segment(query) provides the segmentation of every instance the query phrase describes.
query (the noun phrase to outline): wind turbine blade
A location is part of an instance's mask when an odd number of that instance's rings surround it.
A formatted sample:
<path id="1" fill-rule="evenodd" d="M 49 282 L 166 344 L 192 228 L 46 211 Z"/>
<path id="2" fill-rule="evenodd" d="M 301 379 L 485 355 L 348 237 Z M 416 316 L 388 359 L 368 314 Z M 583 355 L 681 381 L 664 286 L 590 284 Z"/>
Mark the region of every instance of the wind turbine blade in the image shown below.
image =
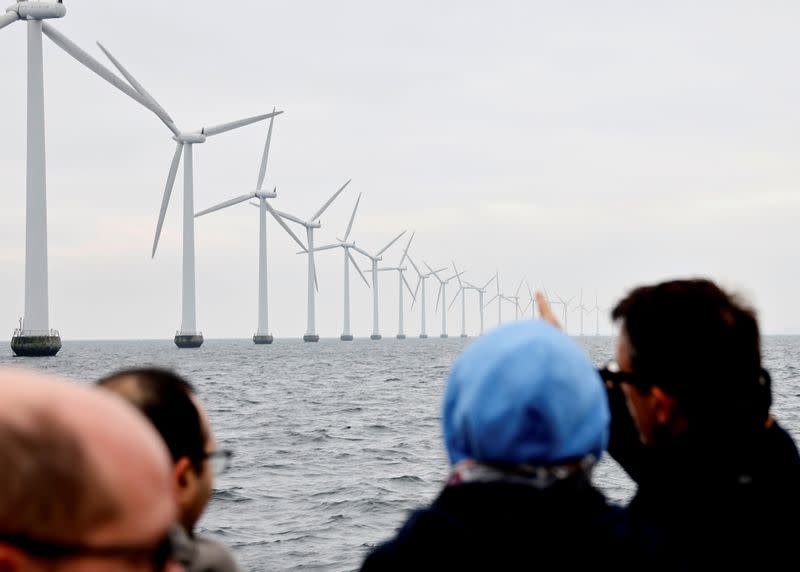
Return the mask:
<path id="1" fill-rule="evenodd" d="M 360 192 L 356 202 L 348 224 L 347 229 L 342 242 L 346 242 L 350 234 L 354 219 L 362 194 Z"/>
<path id="2" fill-rule="evenodd" d="M 275 115 L 273 115 L 270 119 L 267 137 L 262 157 L 257 184 L 257 190 L 261 190 L 263 182 L 265 177 L 267 164 L 272 132 Z M 275 107 L 273 107 L 273 114 L 275 113 Z"/>
<path id="3" fill-rule="evenodd" d="M 405 277 L 401 272 L 401 276 L 402 280 L 409 292 L 412 296 L 412 298 L 415 298 L 416 293 L 411 290 L 410 286 Z"/>
<path id="4" fill-rule="evenodd" d="M 392 240 L 382 249 L 376 254 L 376 257 L 378 257 L 390 247 L 406 233 L 406 231 L 403 231 L 397 236 Z"/>
<path id="5" fill-rule="evenodd" d="M 264 202 L 267 210 L 273 217 L 284 229 L 300 246 L 303 250 L 307 252 L 307 248 L 297 236 L 289 227 L 283 219 L 281 215 L 265 200 Z"/>
<path id="6" fill-rule="evenodd" d="M 531 298 L 531 301 L 535 300 L 531 290 L 530 285 L 529 285 L 526 280 L 527 289 L 529 293 L 529 297 Z"/>
<path id="7" fill-rule="evenodd" d="M 484 307 L 486 307 L 490 304 L 496 299 L 500 296 L 498 295 L 494 295 L 489 301 L 484 304 Z"/>
<path id="8" fill-rule="evenodd" d="M 531 306 L 532 300 L 528 302 L 523 310 L 521 310 L 522 315 L 523 314 L 527 313 L 528 308 Z"/>
<path id="9" fill-rule="evenodd" d="M 454 262 L 454 261 L 451 260 L 455 274 L 455 276 L 458 280 L 459 286 L 461 288 L 463 288 L 463 284 L 460 278 L 461 273 L 459 273 Z"/>
<path id="10" fill-rule="evenodd" d="M 348 186 L 352 179 L 349 179 L 343 186 L 339 188 L 317 212 L 310 219 L 311 222 L 317 220 L 339 194 Z"/>
<path id="11" fill-rule="evenodd" d="M 402 266 L 403 262 L 407 256 L 407 253 L 415 234 L 415 230 L 411 236 L 403 252 L 403 254 L 398 265 L 398 266 Z"/>
<path id="12" fill-rule="evenodd" d="M 483 290 L 486 289 L 492 281 L 494 281 L 495 278 L 493 277 L 488 281 L 486 282 L 482 288 L 479 289 Z"/>
<path id="13" fill-rule="evenodd" d="M 354 245 L 354 246 L 350 247 L 353 249 L 357 252 L 370 259 L 371 260 L 375 258 L 367 252 L 362 249 L 359 247 Z"/>
<path id="14" fill-rule="evenodd" d="M 166 111 L 124 67 L 100 42 L 96 42 L 98 46 L 113 64 L 137 92 L 149 100 L 153 107 L 153 111 L 162 121 L 176 136 L 181 135 L 173 120 Z"/>
<path id="15" fill-rule="evenodd" d="M 341 247 L 341 244 L 336 243 L 338 244 L 333 244 L 325 245 L 317 247 L 314 248 L 313 251 L 318 251 L 327 250 L 335 248 Z"/>
<path id="16" fill-rule="evenodd" d="M 423 264 L 428 268 L 429 272 L 434 273 L 436 272 L 431 268 L 431 266 L 425 261 L 423 261 Z"/>
<path id="17" fill-rule="evenodd" d="M 360 268 L 352 254 L 349 251 L 349 249 L 345 249 L 350 260 L 355 267 L 364 282 L 368 286 L 366 287 L 371 287 L 368 281 L 363 273 Z"/>
<path id="18" fill-rule="evenodd" d="M 439 301 L 441 297 L 444 285 L 445 284 L 440 282 L 439 288 L 437 294 L 435 309 L 435 312 L 439 311 L 438 310 Z M 443 306 L 444 311 L 444 307 L 445 301 L 442 302 Z"/>
<path id="19" fill-rule="evenodd" d="M 443 267 L 433 271 L 433 273 L 437 275 L 437 279 L 438 277 L 438 273 L 443 271 L 448 269 L 446 268 L 448 267 Z"/>
<path id="20" fill-rule="evenodd" d="M 0 29 L 16 21 L 19 17 L 17 13 L 12 11 L 13 12 L 8 12 L 0 17 Z"/>
<path id="21" fill-rule="evenodd" d="M 281 211 L 275 210 L 274 212 L 281 217 L 290 220 L 304 226 L 308 224 L 304 221 L 297 217 L 288 213 Z"/>
<path id="22" fill-rule="evenodd" d="M 196 218 L 204 215 L 224 208 L 230 206 L 240 203 L 255 197 L 255 193 L 248 193 L 248 194 L 237 197 L 224 202 L 199 212 L 194 215 Z"/>
<path id="23" fill-rule="evenodd" d="M 453 304 L 455 303 L 458 298 L 458 297 L 461 292 L 459 289 L 459 292 L 456 293 L 453 299 L 448 307 L 448 310 L 452 308 Z"/>
<path id="24" fill-rule="evenodd" d="M 515 297 L 518 297 L 519 293 L 520 290 L 522 286 L 525 279 L 523 277 L 523 279 L 520 283 L 515 293 Z"/>
<path id="25" fill-rule="evenodd" d="M 200 132 L 207 137 L 226 132 L 238 128 L 281 114 L 283 111 L 272 112 L 272 113 L 255 116 L 250 117 L 227 123 L 209 127 L 204 127 Z"/>
<path id="26" fill-rule="evenodd" d="M 46 35 L 57 45 L 75 59 L 118 89 L 150 110 L 158 116 L 159 111 L 148 99 L 133 88 L 100 63 L 93 57 L 62 34 L 46 22 L 42 22 L 42 31 Z"/>
<path id="27" fill-rule="evenodd" d="M 173 188 L 174 182 L 181 157 L 183 148 L 183 144 L 178 141 L 170 168 L 165 188 L 155 234 L 151 257 L 154 257 L 160 237 L 160 235 L 169 201 Z"/>
<path id="28" fill-rule="evenodd" d="M 407 256 L 408 259 L 418 276 L 421 276 L 421 273 L 411 257 L 409 256 Z"/>

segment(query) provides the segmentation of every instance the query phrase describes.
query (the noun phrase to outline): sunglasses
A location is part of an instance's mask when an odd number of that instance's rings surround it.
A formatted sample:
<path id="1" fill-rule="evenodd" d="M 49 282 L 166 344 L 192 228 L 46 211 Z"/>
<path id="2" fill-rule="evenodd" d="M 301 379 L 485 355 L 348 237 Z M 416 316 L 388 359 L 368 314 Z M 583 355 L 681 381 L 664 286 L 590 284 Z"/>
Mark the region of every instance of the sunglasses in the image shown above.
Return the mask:
<path id="1" fill-rule="evenodd" d="M 637 376 L 634 372 L 622 371 L 616 360 L 611 360 L 597 370 L 601 378 L 610 386 L 617 387 L 623 383 L 633 386 L 643 391 L 646 391 L 653 385 L 645 380 L 640 376 Z"/>
<path id="2" fill-rule="evenodd" d="M 148 562 L 152 564 L 154 572 L 162 572 L 170 561 L 176 561 L 176 552 L 180 532 L 176 527 L 172 527 L 163 538 L 154 544 L 144 545 L 118 545 L 98 546 L 76 543 L 65 543 L 48 541 L 15 534 L 0 534 L 0 542 L 7 543 L 18 548 L 31 556 L 51 560 L 81 557 L 120 558 L 135 562 Z"/>

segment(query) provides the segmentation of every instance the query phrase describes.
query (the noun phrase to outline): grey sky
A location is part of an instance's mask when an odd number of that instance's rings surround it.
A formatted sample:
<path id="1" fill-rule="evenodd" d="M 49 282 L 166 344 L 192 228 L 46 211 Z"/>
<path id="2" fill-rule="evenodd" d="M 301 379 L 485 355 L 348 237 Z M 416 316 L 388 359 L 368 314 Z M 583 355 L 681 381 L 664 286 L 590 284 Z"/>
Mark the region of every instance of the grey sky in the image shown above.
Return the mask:
<path id="1" fill-rule="evenodd" d="M 275 207 L 307 218 L 349 177 L 353 183 L 322 217 L 319 245 L 342 235 L 358 192 L 364 193 L 352 236 L 366 250 L 377 250 L 403 229 L 417 230 L 411 254 L 440 267 L 454 260 L 472 281 L 483 283 L 498 269 L 503 289 L 511 295 L 522 277 L 566 298 L 579 292 L 607 308 L 634 284 L 677 276 L 707 275 L 744 294 L 757 307 L 766 333 L 799 333 L 797 228 L 800 143 L 800 81 L 796 72 L 800 7 L 796 2 L 365 2 L 104 2 L 67 2 L 68 15 L 53 25 L 102 61 L 95 39 L 104 43 L 164 106 L 181 128 L 192 129 L 269 111 L 273 105 L 287 112 L 276 120 L 266 184 L 279 187 Z M 65 338 L 170 338 L 179 326 L 181 169 L 155 261 L 149 256 L 161 195 L 174 148 L 169 131 L 148 111 L 89 72 L 45 38 L 45 95 L 47 138 L 51 324 Z M 206 337 L 250 337 L 256 329 L 257 210 L 243 205 L 197 219 L 197 324 Z M 25 26 L 18 22 L 0 31 L 1 98 L 4 120 L 0 143 L 0 323 L 10 333 L 23 309 L 25 172 Z M 195 205 L 198 210 L 254 189 L 267 125 L 262 123 L 218 136 L 195 148 Z M 305 329 L 305 260 L 277 225 L 269 224 L 270 329 L 276 337 L 300 337 Z M 319 254 L 318 330 L 322 337 L 338 336 L 342 329 L 342 252 Z M 351 284 L 353 334 L 365 337 L 371 330 L 371 293 L 354 274 Z M 381 273 L 381 333 L 396 334 L 397 276 Z M 429 281 L 428 333 L 438 335 L 441 317 L 432 313 L 435 290 Z M 406 318 L 407 335 L 420 333 L 417 305 Z M 477 330 L 477 299 L 468 299 L 468 330 Z M 450 334 L 458 334 L 460 314 L 455 305 L 447 317 Z M 385 262 L 397 264 L 403 244 L 386 251 Z M 497 323 L 495 304 L 487 308 L 487 325 Z M 578 314 L 571 314 L 570 331 L 578 333 Z M 611 331 L 604 310 L 600 331 Z M 593 332 L 594 318 L 586 318 L 586 332 Z"/>

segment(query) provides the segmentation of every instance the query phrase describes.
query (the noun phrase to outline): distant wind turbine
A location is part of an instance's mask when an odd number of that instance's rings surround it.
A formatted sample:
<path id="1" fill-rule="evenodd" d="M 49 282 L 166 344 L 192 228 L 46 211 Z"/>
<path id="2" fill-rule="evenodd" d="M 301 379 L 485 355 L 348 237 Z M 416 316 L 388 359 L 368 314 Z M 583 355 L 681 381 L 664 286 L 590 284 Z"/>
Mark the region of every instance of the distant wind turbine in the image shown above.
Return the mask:
<path id="1" fill-rule="evenodd" d="M 195 214 L 195 218 L 238 204 L 253 198 L 258 199 L 259 203 L 250 203 L 259 208 L 259 220 L 258 305 L 258 327 L 252 341 L 257 344 L 271 344 L 274 338 L 269 331 L 268 318 L 267 248 L 266 221 L 266 213 L 268 212 L 300 246 L 305 252 L 305 246 L 266 200 L 276 197 L 276 192 L 262 191 L 262 185 L 265 177 L 274 119 L 274 115 L 270 120 L 268 132 L 256 185 L 256 190 L 221 203 Z"/>
<path id="2" fill-rule="evenodd" d="M 355 215 L 361 198 L 361 194 L 359 194 L 353 210 L 345 233 L 343 239 L 337 239 L 339 243 L 316 247 L 316 251 L 326 250 L 336 248 L 342 248 L 344 253 L 344 301 L 343 332 L 340 337 L 340 341 L 353 341 L 353 337 L 350 326 L 350 298 L 349 277 L 350 273 L 349 266 L 351 262 L 369 289 L 370 285 L 357 263 L 350 250 L 355 248 L 355 242 L 347 242 L 351 231 Z"/>
<path id="3" fill-rule="evenodd" d="M 460 337 L 464 338 L 468 337 L 466 333 L 466 314 L 465 293 L 470 287 L 466 282 L 462 281 L 460 277 L 463 273 L 459 273 L 453 260 L 452 262 L 454 271 L 458 281 L 459 288 L 448 309 L 454 304 L 460 294 L 461 300 L 461 325 L 462 325 Z"/>
<path id="4" fill-rule="evenodd" d="M 352 247 L 359 253 L 370 259 L 372 267 L 373 312 L 373 331 L 370 337 L 373 340 L 380 340 L 382 336 L 380 335 L 379 326 L 378 280 L 378 262 L 382 260 L 381 255 L 407 232 L 403 231 L 393 239 L 375 254 L 371 254 L 357 246 Z"/>
<path id="5" fill-rule="evenodd" d="M 314 243 L 313 231 L 321 227 L 321 225 L 318 219 L 330 205 L 349 184 L 352 180 L 348 180 L 318 209 L 307 222 L 291 214 L 280 211 L 274 211 L 283 218 L 291 221 L 305 227 L 307 235 L 307 241 L 306 250 L 308 258 L 308 278 L 307 301 L 307 328 L 306 333 L 302 339 L 307 342 L 319 342 L 319 336 L 316 331 L 315 314 L 315 293 L 318 287 L 314 255 L 315 250 Z"/>
<path id="6" fill-rule="evenodd" d="M 442 311 L 442 331 L 439 338 L 448 338 L 447 329 L 447 324 L 446 320 L 447 316 L 446 293 L 446 286 L 451 280 L 459 276 L 464 272 L 455 274 L 446 279 L 441 278 L 438 273 L 443 270 L 433 270 L 426 262 L 425 265 L 436 278 L 440 283 L 437 295 L 436 305 L 435 308 L 438 309 L 439 301 L 441 300 L 443 310 Z"/>
<path id="7" fill-rule="evenodd" d="M 487 286 L 496 278 L 493 277 L 488 281 L 481 287 L 474 286 L 472 283 L 464 282 L 469 286 L 467 287 L 474 290 L 478 293 L 479 299 L 480 330 L 478 334 L 482 335 L 484 331 L 484 305 L 483 301 Z"/>
<path id="8" fill-rule="evenodd" d="M 389 267 L 379 268 L 378 271 L 397 271 L 399 283 L 398 296 L 398 332 L 396 336 L 397 339 L 405 339 L 406 337 L 404 330 L 403 287 L 405 285 L 412 297 L 412 301 L 415 297 L 415 293 L 411 289 L 403 273 L 408 269 L 403 264 L 412 240 L 415 234 L 413 232 L 404 250 L 399 263 L 397 267 Z"/>
<path id="9" fill-rule="evenodd" d="M 407 255 L 408 259 L 418 276 L 418 280 L 415 292 L 422 286 L 421 297 L 421 332 L 419 337 L 423 339 L 429 338 L 426 331 L 426 308 L 425 304 L 426 298 L 425 281 L 434 273 L 432 272 L 422 273 L 414 262 L 412 258 Z M 446 266 L 438 270 L 441 271 L 446 270 Z M 413 307 L 416 300 L 416 295 L 412 304 Z"/>

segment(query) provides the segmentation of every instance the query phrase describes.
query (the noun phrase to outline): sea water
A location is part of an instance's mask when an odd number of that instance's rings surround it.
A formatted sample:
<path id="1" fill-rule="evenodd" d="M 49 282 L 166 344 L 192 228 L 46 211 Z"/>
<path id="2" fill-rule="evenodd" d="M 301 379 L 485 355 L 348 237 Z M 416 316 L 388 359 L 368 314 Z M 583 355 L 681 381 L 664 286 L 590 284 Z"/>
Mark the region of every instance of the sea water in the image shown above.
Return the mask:
<path id="1" fill-rule="evenodd" d="M 230 545 L 245 570 L 307 570 L 343 571 L 357 569 L 369 548 L 392 535 L 411 510 L 432 501 L 447 475 L 448 467 L 441 437 L 440 408 L 446 377 L 455 358 L 470 340 L 458 338 L 386 339 L 380 341 L 323 339 L 318 344 L 279 338 L 270 346 L 255 346 L 251 340 L 207 340 L 201 348 L 180 350 L 169 341 L 68 341 L 54 358 L 14 358 L 8 344 L 0 348 L 0 363 L 39 368 L 88 382 L 122 367 L 154 365 L 172 368 L 193 382 L 208 409 L 219 447 L 235 451 L 231 469 L 216 480 L 214 495 L 199 526 L 201 532 L 214 536 Z M 773 375 L 775 417 L 800 440 L 800 336 L 764 338 L 765 364 Z M 595 481 L 611 499 L 623 502 L 633 494 L 633 485 L 611 459 L 604 458 L 595 472 Z M 610 337 L 576 337 L 598 365 L 613 356 L 614 342 Z"/>

